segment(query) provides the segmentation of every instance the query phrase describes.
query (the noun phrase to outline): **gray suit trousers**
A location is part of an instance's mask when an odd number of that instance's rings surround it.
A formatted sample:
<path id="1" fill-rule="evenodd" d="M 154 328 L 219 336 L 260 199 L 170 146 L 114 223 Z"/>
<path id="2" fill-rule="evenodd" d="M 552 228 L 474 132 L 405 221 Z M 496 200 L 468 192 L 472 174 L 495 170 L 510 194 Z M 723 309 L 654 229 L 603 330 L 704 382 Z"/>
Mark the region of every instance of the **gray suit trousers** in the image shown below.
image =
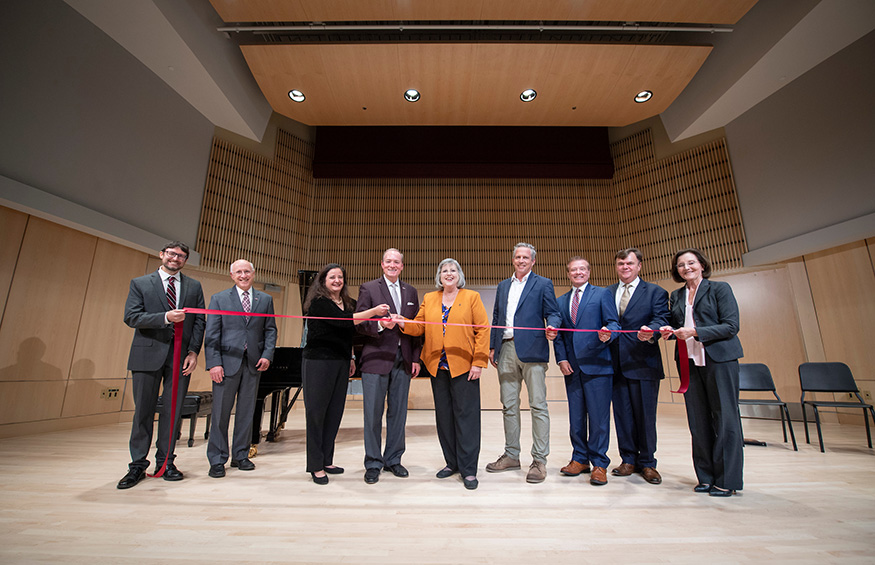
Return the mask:
<path id="1" fill-rule="evenodd" d="M 172 362 L 173 352 L 171 348 L 164 366 L 157 371 L 151 372 L 132 371 L 132 390 L 135 403 L 135 409 L 129 446 L 131 455 L 130 468 L 147 469 L 149 465 L 148 456 L 154 428 L 154 417 L 160 390 L 163 384 L 162 400 L 163 408 L 159 416 L 156 461 L 157 465 L 162 465 L 167 458 L 170 464 L 175 460 L 174 451 L 177 439 L 177 433 L 170 434 L 170 429 L 178 430 L 181 422 L 181 413 L 184 400 L 187 393 L 190 377 L 180 374 L 177 396 L 177 403 L 175 415 L 175 425 L 170 426 L 170 419 L 172 388 Z M 170 454 L 168 459 L 168 444 Z"/>
<path id="2" fill-rule="evenodd" d="M 404 368 L 404 361 L 399 347 L 394 364 L 389 374 L 362 373 L 365 458 L 365 469 L 375 468 L 379 469 L 400 463 L 406 447 L 405 436 L 408 397 L 411 377 Z M 382 442 L 382 425 L 384 405 L 386 405 L 386 439 L 385 450 L 381 450 Z"/>
<path id="3" fill-rule="evenodd" d="M 207 454 L 210 465 L 223 464 L 227 462 L 229 457 L 229 428 L 231 413 L 236 400 L 236 408 L 232 443 L 230 455 L 232 460 L 237 461 L 248 458 L 252 437 L 252 426 L 260 375 L 258 371 L 252 371 L 244 353 L 240 369 L 235 375 L 225 375 L 222 382 L 212 384 L 214 413 L 212 419 Z"/>

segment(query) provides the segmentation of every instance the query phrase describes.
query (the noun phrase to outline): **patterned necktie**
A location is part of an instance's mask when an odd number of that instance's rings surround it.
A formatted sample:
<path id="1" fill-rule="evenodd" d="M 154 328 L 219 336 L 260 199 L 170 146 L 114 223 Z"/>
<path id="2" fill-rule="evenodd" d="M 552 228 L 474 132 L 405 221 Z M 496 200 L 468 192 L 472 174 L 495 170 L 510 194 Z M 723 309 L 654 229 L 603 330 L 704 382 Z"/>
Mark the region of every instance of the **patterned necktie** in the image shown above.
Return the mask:
<path id="1" fill-rule="evenodd" d="M 167 299 L 168 304 L 171 310 L 177 309 L 177 300 L 175 286 L 175 277 L 170 277 L 167 281 L 167 287 L 166 291 Z"/>
<path id="2" fill-rule="evenodd" d="M 243 311 L 247 313 L 251 312 L 251 305 L 249 296 L 248 291 L 244 291 L 242 295 L 242 303 Z M 248 323 L 249 319 L 249 316 L 244 316 L 244 321 Z"/>
<path id="3" fill-rule="evenodd" d="M 580 299 L 580 288 L 575 289 L 571 305 L 571 313 L 572 323 L 576 325 L 577 318 Z"/>
<path id="4" fill-rule="evenodd" d="M 622 318 L 629 302 L 631 294 L 630 290 L 631 286 L 630 282 L 623 285 L 625 287 L 618 306 L 618 315 Z"/>

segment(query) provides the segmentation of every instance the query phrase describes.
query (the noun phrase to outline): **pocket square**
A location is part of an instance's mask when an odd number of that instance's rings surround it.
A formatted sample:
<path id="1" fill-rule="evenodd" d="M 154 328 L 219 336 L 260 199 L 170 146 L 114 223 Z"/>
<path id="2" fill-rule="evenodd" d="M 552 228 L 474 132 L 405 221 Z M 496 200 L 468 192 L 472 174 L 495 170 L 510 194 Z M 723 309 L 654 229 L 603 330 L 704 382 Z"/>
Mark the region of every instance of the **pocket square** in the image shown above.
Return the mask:
<path id="1" fill-rule="evenodd" d="M 412 302 L 408 302 L 407 305 L 409 306 L 411 306 L 416 305 Z"/>

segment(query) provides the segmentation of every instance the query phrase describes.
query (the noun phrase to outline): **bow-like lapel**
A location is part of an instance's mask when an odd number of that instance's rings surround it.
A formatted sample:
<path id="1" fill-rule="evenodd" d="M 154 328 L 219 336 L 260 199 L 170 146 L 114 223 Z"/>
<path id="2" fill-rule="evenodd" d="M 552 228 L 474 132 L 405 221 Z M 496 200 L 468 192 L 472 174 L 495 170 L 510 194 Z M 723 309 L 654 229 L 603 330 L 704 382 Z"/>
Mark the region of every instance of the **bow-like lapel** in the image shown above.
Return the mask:
<path id="1" fill-rule="evenodd" d="M 165 311 L 170 311 L 171 309 L 168 303 L 166 291 L 160 275 L 156 270 L 152 275 L 151 279 L 154 290 L 157 296 L 161 297 L 160 303 L 161 302 Z M 177 292 L 181 292 L 181 283 L 180 288 Z"/>
<path id="2" fill-rule="evenodd" d="M 644 281 L 640 280 L 626 307 L 626 312 L 630 311 L 636 305 L 644 291 Z M 616 296 L 616 288 L 614 294 L 612 294 L 612 298 Z M 622 320 L 622 316 L 620 316 L 618 311 L 618 315 Z"/>
<path id="3" fill-rule="evenodd" d="M 583 321 L 583 310 L 590 300 L 594 291 L 591 283 L 587 284 L 585 289 L 581 296 L 580 302 L 578 308 L 578 317 L 575 326 L 577 328 L 581 328 Z"/>
<path id="4" fill-rule="evenodd" d="M 530 272 L 522 293 L 519 300 L 517 308 L 522 304 L 530 293 L 532 289 L 536 282 L 537 275 L 532 272 Z M 512 275 L 514 277 L 516 276 Z"/>
<path id="5" fill-rule="evenodd" d="M 383 302 L 389 306 L 391 314 L 392 313 L 400 314 L 396 310 L 394 300 L 389 289 L 388 283 L 386 282 L 385 278 L 381 276 L 378 280 L 378 284 L 381 290 L 383 297 Z M 399 283 L 399 294 L 401 293 L 400 282 Z M 403 301 L 403 298 L 399 297 L 399 300 Z"/>

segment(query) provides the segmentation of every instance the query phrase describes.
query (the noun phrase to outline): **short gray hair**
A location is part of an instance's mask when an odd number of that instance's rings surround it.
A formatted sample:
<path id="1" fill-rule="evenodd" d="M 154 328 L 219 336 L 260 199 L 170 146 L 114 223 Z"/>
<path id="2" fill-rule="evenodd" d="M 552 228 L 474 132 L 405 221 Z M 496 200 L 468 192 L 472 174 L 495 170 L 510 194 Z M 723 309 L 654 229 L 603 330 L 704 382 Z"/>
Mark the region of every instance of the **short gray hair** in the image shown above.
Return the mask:
<path id="1" fill-rule="evenodd" d="M 238 259 L 231 263 L 231 264 L 229 268 L 230 272 L 233 273 L 233 266 L 238 263 L 243 262 L 247 263 L 250 267 L 253 272 L 254 273 L 256 269 L 254 265 L 249 261 L 245 259 Z"/>
<path id="2" fill-rule="evenodd" d="M 465 275 L 459 263 L 454 258 L 446 258 L 439 263 L 435 277 L 435 287 L 442 290 L 443 286 L 440 281 L 440 276 L 442 268 L 445 265 L 451 263 L 456 267 L 459 275 L 459 282 L 457 286 L 459 288 L 464 288 L 466 283 Z"/>
<path id="3" fill-rule="evenodd" d="M 532 258 L 533 262 L 535 261 L 537 252 L 535 247 L 531 244 L 523 242 L 518 242 L 514 247 L 512 256 L 515 256 L 515 253 L 518 248 L 523 247 L 527 248 L 531 250 Z"/>

